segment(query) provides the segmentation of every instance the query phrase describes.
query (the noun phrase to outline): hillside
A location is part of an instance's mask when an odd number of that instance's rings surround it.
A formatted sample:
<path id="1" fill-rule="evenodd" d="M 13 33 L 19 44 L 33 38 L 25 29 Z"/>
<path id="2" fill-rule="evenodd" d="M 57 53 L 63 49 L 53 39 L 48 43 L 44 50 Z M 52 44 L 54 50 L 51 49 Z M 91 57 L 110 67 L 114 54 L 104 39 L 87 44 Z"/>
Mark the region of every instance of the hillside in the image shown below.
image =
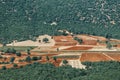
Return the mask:
<path id="1" fill-rule="evenodd" d="M 14 39 L 23 40 L 30 38 L 28 39 L 33 39 L 33 36 L 37 36 L 41 34 L 58 35 L 60 34 L 56 30 L 65 29 L 76 34 L 79 33 L 91 34 L 104 36 L 108 35 L 111 37 L 120 39 L 120 26 L 119 28 L 120 22 L 120 1 L 118 0 L 13 0 L 9 1 L 5 0 L 0 0 L 0 41 L 6 43 L 7 41 L 7 43 Z"/>
<path id="2" fill-rule="evenodd" d="M 120 78 L 119 73 L 120 75 L 119 69 L 120 71 L 120 64 L 119 62 L 115 62 L 109 61 L 111 62 L 101 62 L 91 63 L 89 62 L 83 63 L 87 65 L 87 69 L 86 70 L 82 69 L 76 69 L 69 66 L 55 67 L 51 64 L 37 64 L 37 63 L 29 65 L 19 69 L 14 69 L 14 68 L 6 70 L 0 70 L 1 75 L 0 78 L 2 80 L 119 80 Z"/>

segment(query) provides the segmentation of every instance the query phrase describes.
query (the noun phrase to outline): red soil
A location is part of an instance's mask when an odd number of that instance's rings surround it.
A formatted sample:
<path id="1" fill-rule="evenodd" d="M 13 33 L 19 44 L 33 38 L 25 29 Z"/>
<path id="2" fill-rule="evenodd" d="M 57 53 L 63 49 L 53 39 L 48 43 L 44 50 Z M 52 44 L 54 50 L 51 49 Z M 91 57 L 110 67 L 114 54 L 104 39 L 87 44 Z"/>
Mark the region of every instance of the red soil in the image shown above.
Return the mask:
<path id="1" fill-rule="evenodd" d="M 77 44 L 78 42 L 75 40 L 74 40 L 72 36 L 55 36 L 53 37 L 55 41 L 55 46 L 73 46 Z"/>
<path id="2" fill-rule="evenodd" d="M 110 61 L 111 59 L 110 58 L 106 56 L 101 53 L 83 53 L 81 56 L 80 62 L 81 61 L 82 62 L 89 61 L 93 62 L 102 61 Z"/>
<path id="3" fill-rule="evenodd" d="M 120 54 L 116 53 L 112 53 L 110 54 L 106 54 L 111 57 L 117 61 L 120 61 Z"/>
<path id="4" fill-rule="evenodd" d="M 88 50 L 93 48 L 94 47 L 82 46 L 75 46 L 71 47 L 63 50 Z"/>

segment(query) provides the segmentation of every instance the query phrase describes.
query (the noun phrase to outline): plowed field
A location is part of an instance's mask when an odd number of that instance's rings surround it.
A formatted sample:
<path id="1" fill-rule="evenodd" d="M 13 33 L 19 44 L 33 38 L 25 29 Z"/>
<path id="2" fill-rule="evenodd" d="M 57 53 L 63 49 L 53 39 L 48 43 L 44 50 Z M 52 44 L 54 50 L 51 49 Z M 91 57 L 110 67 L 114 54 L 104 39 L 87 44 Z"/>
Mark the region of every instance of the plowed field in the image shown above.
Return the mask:
<path id="1" fill-rule="evenodd" d="M 120 61 L 120 54 L 116 53 L 112 53 L 110 54 L 106 54 L 111 57 L 117 61 Z"/>
<path id="2" fill-rule="evenodd" d="M 111 59 L 103 54 L 101 53 L 84 53 L 81 55 L 81 59 L 80 57 L 81 62 L 89 61 L 93 62 L 102 61 L 110 61 Z"/>
<path id="3" fill-rule="evenodd" d="M 75 46 L 71 47 L 63 50 L 87 50 L 92 49 L 92 47 L 84 46 Z"/>

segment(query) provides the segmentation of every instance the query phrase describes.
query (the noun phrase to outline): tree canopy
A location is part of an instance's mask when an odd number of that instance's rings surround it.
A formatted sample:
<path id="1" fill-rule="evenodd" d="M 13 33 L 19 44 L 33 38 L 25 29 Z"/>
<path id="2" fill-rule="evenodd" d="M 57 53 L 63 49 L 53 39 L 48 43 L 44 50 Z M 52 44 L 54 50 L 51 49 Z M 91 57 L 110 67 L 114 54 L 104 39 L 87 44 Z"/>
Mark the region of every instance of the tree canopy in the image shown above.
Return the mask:
<path id="1" fill-rule="evenodd" d="M 120 75 L 120 62 L 108 61 L 110 62 L 84 62 L 83 64 L 87 66 L 90 66 L 86 69 L 77 69 L 73 68 L 70 66 L 66 66 L 56 67 L 53 65 L 49 63 L 43 64 L 36 63 L 29 65 L 26 66 L 18 69 L 13 69 L 15 68 L 4 70 L 6 69 L 5 66 L 0 70 L 1 75 L 0 78 L 2 80 L 19 80 L 17 79 L 22 80 L 119 80 L 120 78 L 119 73 Z"/>
<path id="2" fill-rule="evenodd" d="M 97 35 L 106 36 L 106 34 L 110 34 L 111 39 L 112 38 L 116 38 L 120 39 L 120 26 L 119 28 L 120 22 L 120 1 L 118 0 L 16 0 L 12 1 L 6 0 L 1 0 L 0 3 L 0 41 L 5 44 L 6 43 L 10 43 L 13 39 L 16 40 L 16 39 L 19 40 L 34 39 L 34 36 L 37 36 L 43 34 L 56 35 L 58 34 L 58 30 L 67 30 L 76 34 L 80 33 L 91 34 Z M 53 23 L 55 24 L 56 22 L 56 25 L 53 25 Z"/>

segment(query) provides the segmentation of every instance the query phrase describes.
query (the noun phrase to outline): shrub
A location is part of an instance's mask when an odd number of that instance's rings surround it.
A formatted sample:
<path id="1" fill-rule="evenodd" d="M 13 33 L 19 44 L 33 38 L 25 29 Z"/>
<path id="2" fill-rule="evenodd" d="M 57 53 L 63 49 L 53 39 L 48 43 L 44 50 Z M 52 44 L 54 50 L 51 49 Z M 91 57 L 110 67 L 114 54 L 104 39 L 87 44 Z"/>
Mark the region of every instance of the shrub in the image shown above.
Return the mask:
<path id="1" fill-rule="evenodd" d="M 65 65 L 69 62 L 67 60 L 63 60 L 63 64 Z"/>
<path id="2" fill-rule="evenodd" d="M 11 57 L 10 59 L 10 63 L 11 61 L 13 63 L 15 59 L 15 57 Z"/>
<path id="3" fill-rule="evenodd" d="M 2 70 L 6 70 L 7 69 L 6 66 L 2 66 Z"/>
<path id="4" fill-rule="evenodd" d="M 34 56 L 33 58 L 32 56 L 32 60 L 35 61 L 39 59 L 39 58 Z"/>
<path id="5" fill-rule="evenodd" d="M 39 55 L 38 60 L 41 60 L 43 58 L 40 56 Z"/>
<path id="6" fill-rule="evenodd" d="M 13 67 L 18 67 L 18 65 L 17 64 L 13 64 Z"/>
<path id="7" fill-rule="evenodd" d="M 46 55 L 46 60 L 49 61 L 49 57 L 47 56 Z"/>
<path id="8" fill-rule="evenodd" d="M 43 41 L 43 42 L 48 43 L 49 39 L 48 38 L 44 38 Z"/>
<path id="9" fill-rule="evenodd" d="M 16 53 L 16 50 L 13 48 L 9 51 L 14 54 Z"/>
<path id="10" fill-rule="evenodd" d="M 24 62 L 26 60 L 23 59 L 22 61 L 20 58 L 19 62 Z"/>
<path id="11" fill-rule="evenodd" d="M 23 66 L 20 66 L 20 68 L 23 68 Z"/>
<path id="12" fill-rule="evenodd" d="M 109 42 L 107 42 L 107 44 L 106 48 L 111 49 L 112 48 L 112 44 Z"/>
<path id="13" fill-rule="evenodd" d="M 11 48 L 13 49 L 9 48 L 5 50 L 2 50 L 6 53 L 11 53 L 15 54 L 16 52 L 17 51 L 13 48 Z"/>
<path id="14" fill-rule="evenodd" d="M 31 62 L 31 57 L 29 56 L 27 56 L 25 60 L 27 62 Z"/>
<path id="15" fill-rule="evenodd" d="M 57 57 L 54 56 L 53 59 L 55 61 L 57 61 Z"/>
<path id="16" fill-rule="evenodd" d="M 79 37 L 76 37 L 73 39 L 79 42 L 79 44 L 82 44 L 83 42 L 83 40 L 78 38 Z"/>
<path id="17" fill-rule="evenodd" d="M 22 55 L 20 54 L 22 53 L 18 52 L 15 54 L 20 57 Z"/>
<path id="18" fill-rule="evenodd" d="M 3 58 L 0 54 L 0 59 L 2 59 Z"/>
<path id="19" fill-rule="evenodd" d="M 27 49 L 27 54 L 30 55 L 31 53 L 30 54 L 30 49 Z"/>

